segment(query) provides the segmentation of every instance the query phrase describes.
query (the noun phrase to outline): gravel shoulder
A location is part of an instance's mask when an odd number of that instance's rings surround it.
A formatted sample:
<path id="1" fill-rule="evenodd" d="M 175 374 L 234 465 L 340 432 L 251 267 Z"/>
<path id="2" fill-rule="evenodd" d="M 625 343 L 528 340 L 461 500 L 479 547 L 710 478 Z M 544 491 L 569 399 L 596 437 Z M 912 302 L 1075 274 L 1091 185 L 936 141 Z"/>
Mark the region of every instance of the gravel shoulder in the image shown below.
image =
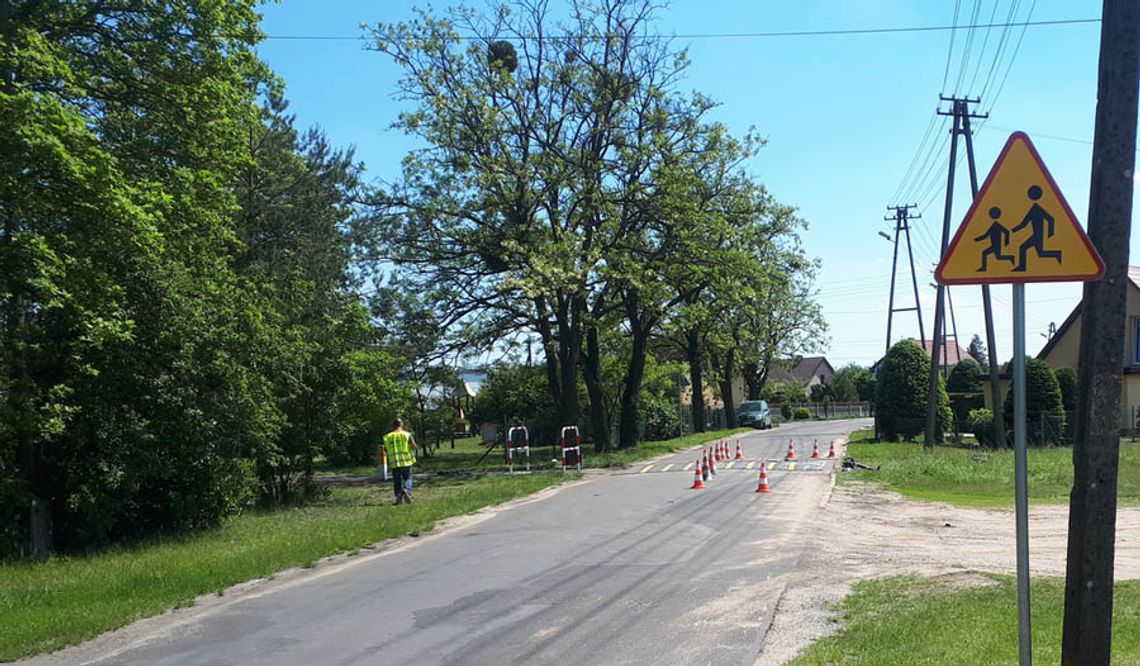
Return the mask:
<path id="1" fill-rule="evenodd" d="M 835 488 L 827 505 L 800 528 L 806 554 L 796 575 L 789 579 L 756 664 L 784 663 L 808 645 L 838 629 L 829 606 L 843 599 L 856 581 L 891 575 L 954 576 L 975 572 L 1015 573 L 1015 527 L 1013 510 L 987 510 L 955 507 L 946 504 L 911 500 L 868 483 L 842 484 Z M 1029 519 L 1031 575 L 1038 576 L 1064 576 L 1067 543 L 1068 505 L 1031 506 Z M 1121 508 L 1117 513 L 1116 580 L 1140 579 L 1140 508 Z"/>

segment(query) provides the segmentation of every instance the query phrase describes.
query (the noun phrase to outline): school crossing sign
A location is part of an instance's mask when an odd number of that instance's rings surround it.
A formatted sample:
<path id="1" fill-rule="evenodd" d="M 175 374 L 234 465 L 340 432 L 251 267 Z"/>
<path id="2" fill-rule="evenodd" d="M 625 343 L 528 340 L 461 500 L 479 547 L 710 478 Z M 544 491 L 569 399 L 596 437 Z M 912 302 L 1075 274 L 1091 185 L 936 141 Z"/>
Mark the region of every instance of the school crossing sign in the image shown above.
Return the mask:
<path id="1" fill-rule="evenodd" d="M 1027 135 L 1021 131 L 1010 136 L 936 270 L 936 279 L 943 284 L 970 284 L 1069 281 L 1095 281 L 1104 274 L 1104 265 Z"/>

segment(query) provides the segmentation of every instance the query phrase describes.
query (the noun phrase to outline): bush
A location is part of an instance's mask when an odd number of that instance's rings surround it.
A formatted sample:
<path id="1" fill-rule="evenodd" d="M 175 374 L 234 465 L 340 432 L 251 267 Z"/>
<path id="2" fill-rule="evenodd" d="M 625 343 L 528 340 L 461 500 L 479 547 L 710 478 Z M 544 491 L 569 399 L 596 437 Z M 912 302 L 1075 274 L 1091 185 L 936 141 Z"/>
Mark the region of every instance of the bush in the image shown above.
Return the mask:
<path id="1" fill-rule="evenodd" d="M 781 413 L 782 417 L 786 420 L 791 420 L 793 417 L 793 410 L 791 405 L 788 401 L 781 404 Z"/>
<path id="2" fill-rule="evenodd" d="M 1055 374 L 1060 388 L 1063 407 L 1066 412 L 1071 412 L 1077 410 L 1078 378 L 1074 369 L 1069 367 L 1063 367 L 1055 370 Z"/>
<path id="3" fill-rule="evenodd" d="M 992 447 L 994 443 L 993 428 L 993 421 L 994 417 L 993 412 L 989 409 L 981 408 L 969 411 L 966 421 L 966 430 L 974 434 L 978 443 L 983 446 Z"/>
<path id="4" fill-rule="evenodd" d="M 648 441 L 658 441 L 681 437 L 679 416 L 676 404 L 657 396 L 647 396 L 642 399 L 639 412 L 644 420 L 644 427 L 643 440 Z"/>
<path id="5" fill-rule="evenodd" d="M 794 420 L 806 420 L 811 418 L 811 413 L 809 409 L 804 407 L 799 407 L 794 410 Z"/>
<path id="6" fill-rule="evenodd" d="M 981 393 L 984 374 L 980 365 L 974 359 L 969 358 L 960 361 L 950 370 L 946 388 L 949 393 Z"/>
<path id="7" fill-rule="evenodd" d="M 930 362 L 930 358 L 922 348 L 908 340 L 903 340 L 891 347 L 881 364 L 878 374 L 876 404 L 878 408 L 880 430 L 884 440 L 893 441 L 901 437 L 910 441 L 925 429 Z M 942 440 L 942 434 L 952 423 L 953 417 L 949 408 L 949 401 L 944 382 L 939 376 L 937 433 L 936 442 Z"/>
<path id="8" fill-rule="evenodd" d="M 556 436 L 559 424 L 556 410 L 549 392 L 543 368 L 520 365 L 503 365 L 489 369 L 488 378 L 479 391 L 470 415 L 476 429 L 484 422 L 504 424 L 510 419 L 517 417 L 529 428 L 533 441 Z"/>
<path id="9" fill-rule="evenodd" d="M 1026 384 L 1026 409 L 1027 443 L 1036 447 L 1049 443 L 1063 443 L 1065 439 L 1066 425 L 1066 415 L 1064 409 L 1060 384 L 1052 367 L 1042 359 L 1030 358 L 1026 360 L 1025 374 Z M 1012 389 L 1006 392 L 1003 408 L 1006 424 L 1013 424 Z"/>

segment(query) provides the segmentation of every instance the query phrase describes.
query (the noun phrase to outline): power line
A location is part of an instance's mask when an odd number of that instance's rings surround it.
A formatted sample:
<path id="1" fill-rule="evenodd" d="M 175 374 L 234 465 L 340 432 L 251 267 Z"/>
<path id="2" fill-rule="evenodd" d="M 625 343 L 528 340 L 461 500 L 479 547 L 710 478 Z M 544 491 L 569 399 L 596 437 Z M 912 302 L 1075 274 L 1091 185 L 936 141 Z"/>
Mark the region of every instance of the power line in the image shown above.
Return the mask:
<path id="1" fill-rule="evenodd" d="M 1101 18 L 1085 18 L 1081 19 L 1064 19 L 1005 23 L 990 23 L 959 26 L 951 25 L 923 26 L 913 26 L 890 28 L 836 29 L 814 30 L 724 33 L 685 33 L 670 35 L 645 35 L 642 39 L 652 39 L 664 37 L 679 39 L 742 39 L 796 37 L 864 35 L 940 32 L 962 29 L 1019 27 L 1093 24 L 1100 23 Z M 265 35 L 264 40 L 299 41 L 369 41 L 366 36 L 311 35 Z M 577 40 L 582 39 L 595 41 L 605 39 L 605 36 L 554 35 L 541 38 L 535 37 L 513 37 L 506 41 L 542 41 Z M 461 35 L 457 38 L 462 41 L 483 41 L 483 37 Z"/>

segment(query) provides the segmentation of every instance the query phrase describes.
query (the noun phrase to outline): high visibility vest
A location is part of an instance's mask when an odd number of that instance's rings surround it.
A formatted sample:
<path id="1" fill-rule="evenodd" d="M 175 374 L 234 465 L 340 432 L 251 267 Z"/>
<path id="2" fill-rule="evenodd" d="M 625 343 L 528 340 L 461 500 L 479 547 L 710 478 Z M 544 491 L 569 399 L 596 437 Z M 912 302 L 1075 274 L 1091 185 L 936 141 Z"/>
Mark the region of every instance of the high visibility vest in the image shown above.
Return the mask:
<path id="1" fill-rule="evenodd" d="M 409 445 L 411 437 L 409 433 L 405 431 L 394 431 L 384 436 L 383 440 L 388 459 L 389 465 L 393 467 L 407 467 L 413 465 L 416 461 L 414 453 L 410 450 Z"/>

